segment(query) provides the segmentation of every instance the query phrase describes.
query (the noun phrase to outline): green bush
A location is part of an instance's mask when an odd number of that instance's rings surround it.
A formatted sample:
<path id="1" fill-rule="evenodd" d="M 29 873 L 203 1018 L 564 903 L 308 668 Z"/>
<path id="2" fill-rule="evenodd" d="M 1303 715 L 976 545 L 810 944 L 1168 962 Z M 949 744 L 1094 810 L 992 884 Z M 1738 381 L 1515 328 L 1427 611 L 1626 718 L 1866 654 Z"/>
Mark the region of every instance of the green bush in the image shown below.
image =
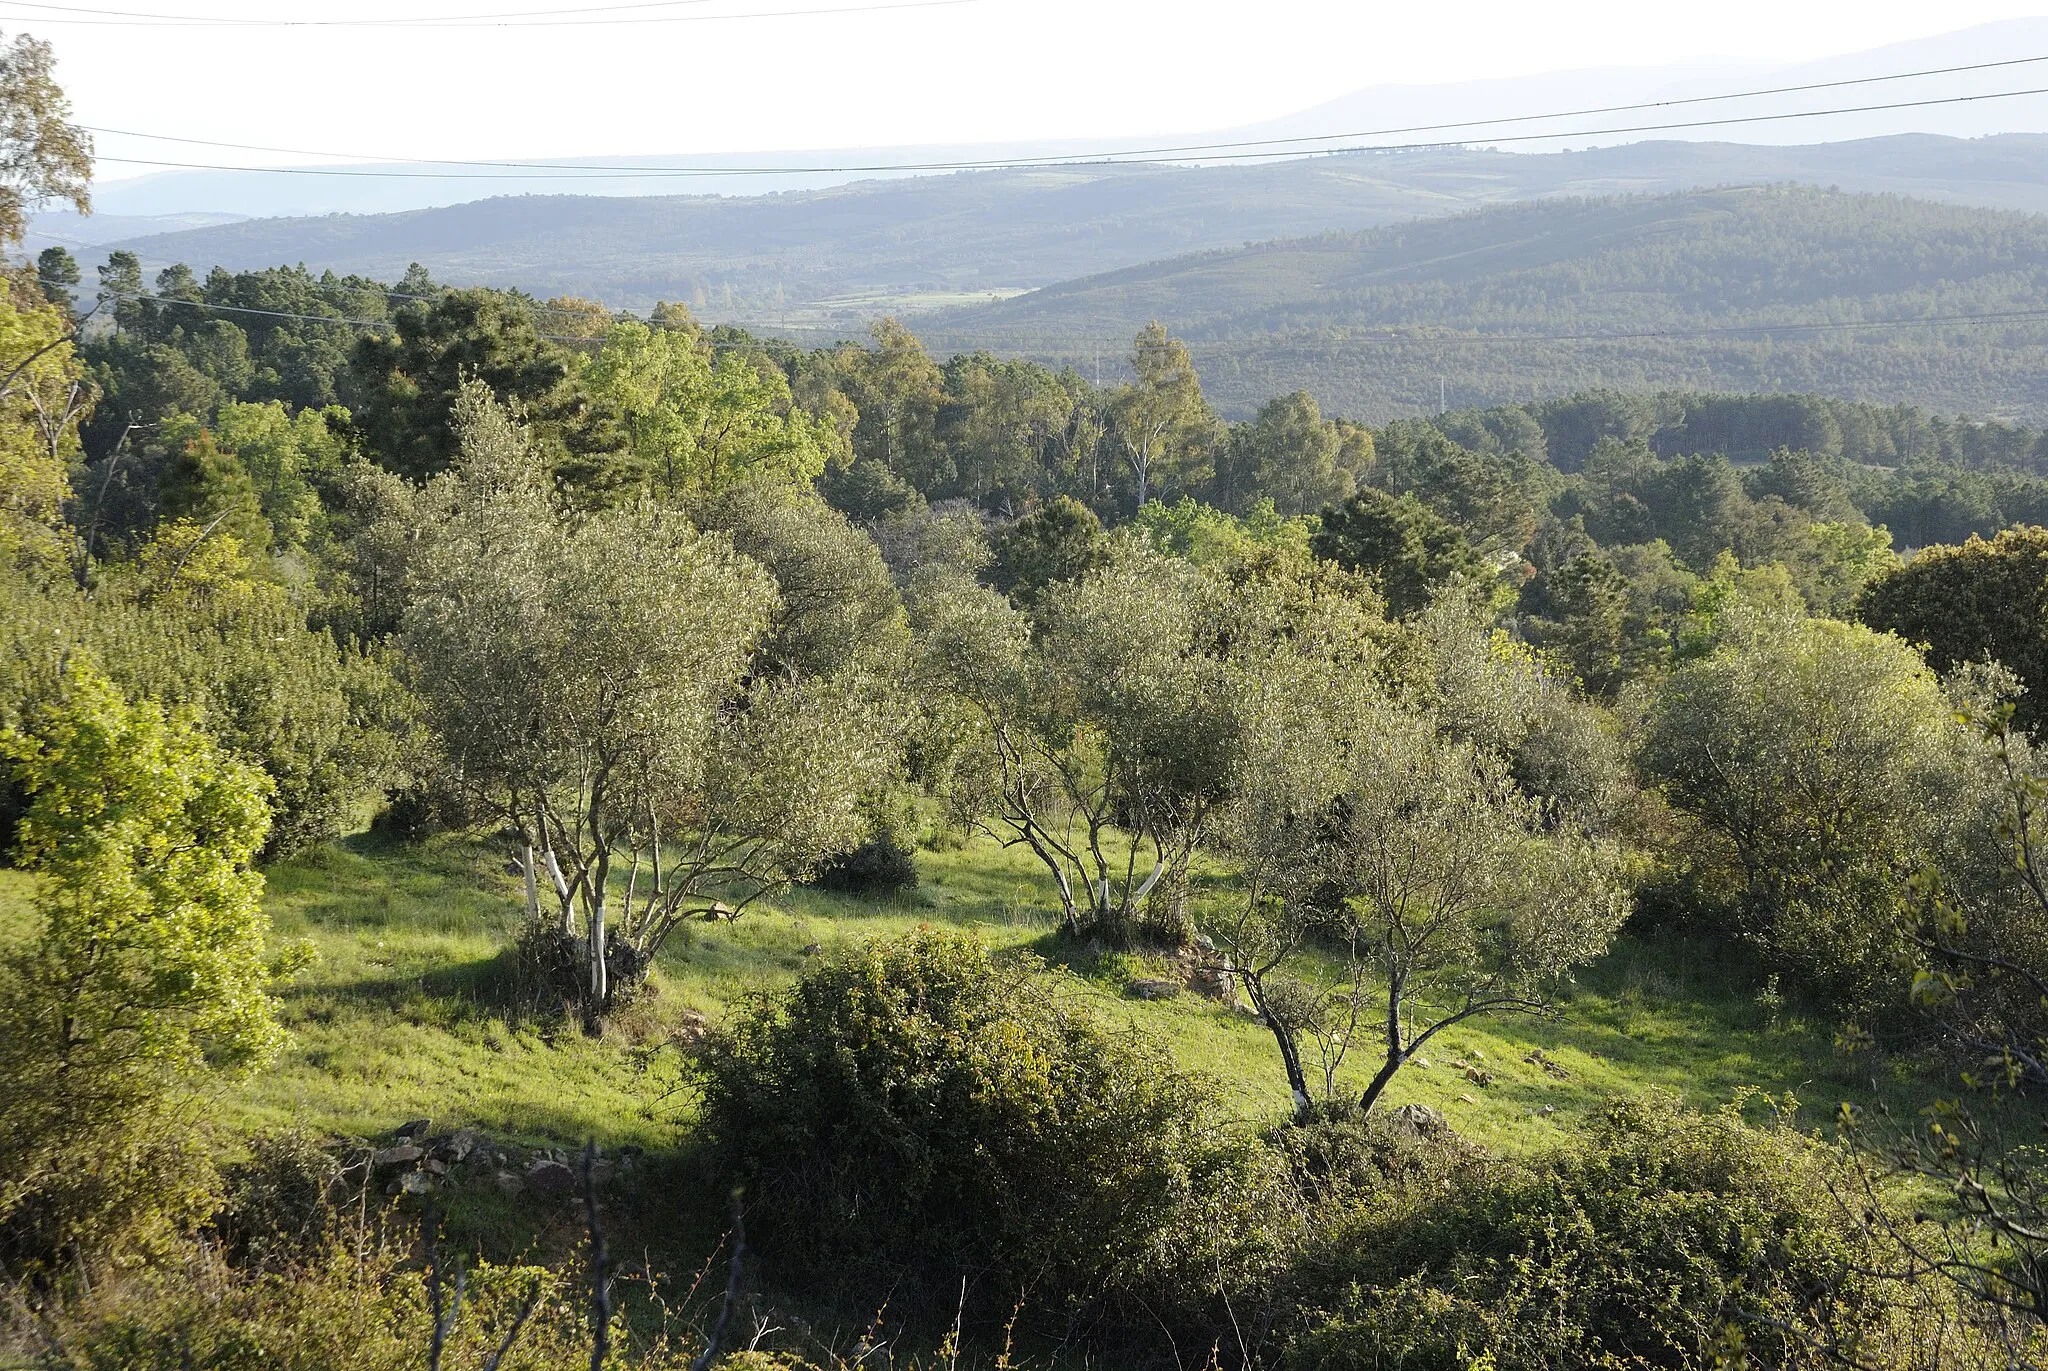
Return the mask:
<path id="1" fill-rule="evenodd" d="M 1300 1270 L 1303 1307 L 1320 1308 L 1290 1340 L 1282 1363 L 1290 1371 L 1399 1366 L 1406 1371 L 1654 1367 L 1893 1365 L 1910 1355 L 1932 1310 L 1907 1307 L 1887 1282 L 1869 1273 L 1885 1264 L 1838 1195 L 1854 1204 L 1855 1184 L 1830 1150 L 1786 1127 L 1745 1125 L 1736 1106 L 1696 1115 L 1655 1094 L 1613 1108 L 1579 1144 L 1529 1162 L 1469 1165 L 1348 1210 L 1309 1245 Z M 1849 1358 L 1838 1364 L 1824 1346 Z"/>
<path id="2" fill-rule="evenodd" d="M 1223 1283 L 1245 1281 L 1262 1258 L 1264 1225 L 1278 1173 L 1254 1141 L 1225 1134 L 1207 1089 L 1173 1069 L 1160 1050 L 1099 1024 L 1059 993 L 1055 979 L 1032 966 L 997 964 L 973 938 L 929 930 L 860 947 L 815 968 L 785 995 L 760 1004 L 698 1058 L 706 1127 L 723 1162 L 745 1187 L 753 1226 L 774 1275 L 806 1279 L 831 1297 L 953 1312 L 965 1275 L 970 1306 L 1003 1314 L 1026 1288 L 1033 1308 L 1073 1308 L 1097 1300 L 1142 1299 L 1158 1310 L 1188 1310 Z"/>

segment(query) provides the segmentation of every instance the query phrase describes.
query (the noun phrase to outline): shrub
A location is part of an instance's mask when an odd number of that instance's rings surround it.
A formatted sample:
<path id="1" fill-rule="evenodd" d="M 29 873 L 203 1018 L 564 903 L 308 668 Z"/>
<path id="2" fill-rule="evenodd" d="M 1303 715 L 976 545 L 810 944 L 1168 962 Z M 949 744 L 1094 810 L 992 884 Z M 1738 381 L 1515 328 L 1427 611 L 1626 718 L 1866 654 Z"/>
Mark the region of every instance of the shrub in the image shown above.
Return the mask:
<path id="1" fill-rule="evenodd" d="M 849 852 L 828 859 L 821 864 L 808 883 L 820 889 L 853 894 L 890 894 L 917 887 L 919 878 L 912 853 L 893 831 L 883 830 Z"/>
<path id="2" fill-rule="evenodd" d="M 0 1258 L 12 1269 L 59 1269 L 73 1260 L 146 1248 L 212 1211 L 213 1174 L 192 1124 L 209 1082 L 266 1064 L 285 1038 L 266 988 L 294 958 L 272 959 L 253 860 L 269 827 L 263 776 L 219 750 L 186 712 L 167 715 L 152 703 L 129 704 L 89 663 L 73 661 L 54 698 L 28 711 L 22 730 L 0 731 L 0 750 L 28 801 L 18 833 L 18 861 L 36 877 L 37 934 L 0 960 Z"/>
<path id="3" fill-rule="evenodd" d="M 1892 1365 L 1912 1352 L 1925 1312 L 1902 1307 L 1888 1282 L 1868 1273 L 1884 1264 L 1851 1214 L 1834 1199 L 1853 1187 L 1835 1153 L 1785 1127 L 1752 1127 L 1730 1106 L 1711 1114 L 1689 1114 L 1669 1098 L 1653 1094 L 1616 1107 L 1577 1145 L 1528 1163 L 1463 1168 L 1445 1185 L 1410 1186 L 1383 1202 L 1351 1211 L 1320 1234 L 1303 1263 L 1305 1288 L 1329 1301 L 1325 1314 L 1291 1339 L 1283 1363 L 1291 1371 L 1397 1366 L 1413 1371 L 1540 1368 L 1711 1367 L 1739 1347 L 1751 1366 L 1838 1365 L 1826 1347 L 1861 1365 Z"/>
<path id="4" fill-rule="evenodd" d="M 1051 977 L 1029 965 L 1000 965 L 972 938 L 930 930 L 857 948 L 813 969 L 785 996 L 759 1004 L 698 1058 L 706 1127 L 723 1162 L 744 1186 L 768 1262 L 840 1299 L 889 1298 L 894 1309 L 923 1305 L 951 1317 L 963 1274 L 975 1279 L 965 1298 L 989 1312 L 1006 1312 L 1027 1285 L 1032 1306 L 1076 1308 L 1098 1298 L 1144 1298 L 1153 1308 L 1185 1310 L 1223 1282 L 1245 1279 L 1256 1261 L 1276 1171 L 1254 1142 L 1223 1134 L 1208 1091 L 1173 1069 L 1158 1049 L 1106 1028 L 1062 998 Z"/>

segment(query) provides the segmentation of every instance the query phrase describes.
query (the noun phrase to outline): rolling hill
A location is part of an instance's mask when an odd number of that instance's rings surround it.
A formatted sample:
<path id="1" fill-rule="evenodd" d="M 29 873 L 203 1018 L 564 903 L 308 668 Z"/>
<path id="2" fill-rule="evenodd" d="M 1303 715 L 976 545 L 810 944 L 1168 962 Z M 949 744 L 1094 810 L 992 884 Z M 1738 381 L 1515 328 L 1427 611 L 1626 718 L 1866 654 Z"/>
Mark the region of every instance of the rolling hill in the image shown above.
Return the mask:
<path id="1" fill-rule="evenodd" d="M 1188 340 L 1216 401 L 1233 414 L 1298 387 L 1313 391 L 1326 408 L 1362 418 L 1535 398 L 1591 388 L 1813 392 L 2035 422 L 2048 419 L 2048 217 L 1786 186 L 1529 203 L 1361 232 L 1284 240 L 1127 268 L 919 321 L 934 351 L 985 347 L 1081 368 L 1117 360 L 1135 329 L 1156 318 Z"/>
<path id="2" fill-rule="evenodd" d="M 1249 167 L 1104 166 L 969 173 L 865 182 L 827 189 L 748 197 L 517 196 L 394 214 L 261 219 L 71 246 L 92 261 L 114 245 L 136 252 L 151 269 L 175 262 L 242 269 L 292 262 L 390 280 L 418 260 L 445 282 L 519 286 L 543 295 L 576 294 L 642 310 L 660 299 L 683 300 L 709 318 L 798 333 L 856 333 L 873 314 L 958 306 L 1196 251 L 1450 215 L 1473 207 L 1521 200 L 1685 190 L 1701 186 L 1785 182 L 1907 194 L 1955 204 L 2048 211 L 2048 135 L 2016 135 L 1972 140 L 1913 135 L 1785 148 L 1722 143 L 1655 142 L 1543 155 L 1450 148 L 1300 159 Z M 29 248 L 87 236 L 58 216 L 42 216 Z"/>

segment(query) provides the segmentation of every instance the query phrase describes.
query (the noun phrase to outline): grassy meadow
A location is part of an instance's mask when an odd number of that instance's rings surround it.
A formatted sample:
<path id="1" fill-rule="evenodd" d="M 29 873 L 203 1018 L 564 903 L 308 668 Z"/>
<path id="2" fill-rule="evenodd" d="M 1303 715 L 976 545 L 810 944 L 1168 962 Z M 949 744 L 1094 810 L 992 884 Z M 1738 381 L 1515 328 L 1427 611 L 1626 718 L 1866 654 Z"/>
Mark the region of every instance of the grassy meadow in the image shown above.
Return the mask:
<path id="1" fill-rule="evenodd" d="M 266 873 L 274 939 L 310 941 L 318 960 L 281 994 L 294 1043 L 275 1066 L 234 1088 L 225 1115 L 237 1130 L 291 1124 L 324 1133 L 375 1137 L 416 1116 L 534 1146 L 667 1146 L 688 1117 L 689 1101 L 664 1092 L 659 1047 L 697 1014 L 717 1022 L 749 995 L 788 983 L 811 957 L 848 941 L 890 935 L 927 923 L 971 930 L 996 948 L 1036 954 L 1064 972 L 1077 998 L 1167 1044 L 1181 1067 L 1203 1074 L 1248 1126 L 1279 1119 L 1287 1093 L 1271 1036 L 1246 1014 L 1189 993 L 1165 1002 L 1127 997 L 1129 980 L 1159 970 L 1128 954 L 1098 954 L 1057 937 L 1049 886 L 1027 853 L 980 838 L 919 851 L 920 887 L 883 900 L 796 889 L 731 922 L 686 924 L 662 952 L 654 989 L 594 1042 L 572 1024 L 522 1011 L 513 993 L 509 945 L 521 914 L 518 882 L 497 846 L 449 836 L 409 848 L 362 835 L 271 866 Z M 1797 1098 L 1808 1124 L 1823 1125 L 1839 1102 L 1909 1111 L 1926 1101 L 1906 1063 L 1840 1053 L 1830 1028 L 1771 1001 L 1737 949 L 1661 936 L 1625 934 L 1606 957 L 1582 973 L 1557 1017 L 1478 1020 L 1441 1035 L 1390 1089 L 1389 1103 L 1419 1101 L 1440 1108 L 1460 1132 L 1504 1149 L 1540 1146 L 1617 1095 L 1656 1086 L 1708 1107 L 1750 1089 Z M 9 936 L 22 936 L 30 921 L 26 878 L 7 872 L 0 894 Z M 1356 1088 L 1377 1062 L 1364 1033 L 1338 1079 Z M 1467 1063 L 1494 1077 L 1482 1087 L 1454 1063 Z"/>

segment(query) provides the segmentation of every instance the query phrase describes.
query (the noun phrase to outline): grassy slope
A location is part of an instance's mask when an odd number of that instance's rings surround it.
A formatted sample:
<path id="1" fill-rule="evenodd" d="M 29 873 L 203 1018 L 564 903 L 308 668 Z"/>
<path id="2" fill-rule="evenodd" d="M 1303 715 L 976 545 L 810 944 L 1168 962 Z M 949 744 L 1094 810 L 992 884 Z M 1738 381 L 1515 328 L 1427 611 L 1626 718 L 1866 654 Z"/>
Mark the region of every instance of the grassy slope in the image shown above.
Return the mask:
<path id="1" fill-rule="evenodd" d="M 924 885 L 898 901 L 870 901 L 801 890 L 732 925 L 690 925 L 662 955 L 658 994 L 600 1041 L 507 1010 L 505 948 L 518 913 L 515 883 L 491 849 L 445 840 L 419 850 L 386 848 L 359 838 L 271 868 L 268 900 L 279 938 L 309 938 L 321 959 L 283 998 L 296 1044 L 274 1068 L 234 1089 L 226 1113 L 237 1128 L 289 1122 L 325 1132 L 377 1134 L 417 1115 L 531 1142 L 659 1145 L 675 1137 L 676 1113 L 659 1105 L 660 1071 L 643 1070 L 635 1047 L 660 1042 L 686 1008 L 718 1018 L 748 992 L 787 982 L 805 962 L 805 949 L 936 923 L 974 929 L 996 947 L 1033 950 L 1068 967 L 1076 994 L 1138 1029 L 1163 1036 L 1182 1065 L 1206 1074 L 1247 1122 L 1277 1118 L 1286 1098 L 1271 1040 L 1259 1025 L 1201 998 L 1142 1004 L 1121 996 L 1126 962 L 1100 963 L 1055 941 L 1038 876 L 1025 855 L 983 841 L 919 856 Z M 1435 1065 L 1403 1073 L 1391 1098 L 1437 1104 L 1463 1132 L 1509 1147 L 1537 1145 L 1612 1096 L 1651 1085 L 1673 1089 L 1698 1105 L 1727 1100 L 1745 1086 L 1798 1093 L 1818 1120 L 1841 1099 L 1910 1107 L 1919 1097 L 1904 1073 L 1838 1057 L 1824 1031 L 1795 1024 L 1770 1028 L 1744 973 L 1709 949 L 1627 939 L 1587 974 L 1560 1020 L 1500 1020 L 1454 1031 L 1427 1053 Z M 0 872 L 0 922 L 18 937 L 27 924 L 26 881 Z M 1458 1055 L 1480 1062 L 1498 1078 L 1481 1089 L 1447 1063 Z M 1539 1046 L 1570 1074 L 1560 1081 L 1522 1058 Z M 1367 1063 L 1361 1058 L 1344 1076 L 1356 1082 Z"/>

